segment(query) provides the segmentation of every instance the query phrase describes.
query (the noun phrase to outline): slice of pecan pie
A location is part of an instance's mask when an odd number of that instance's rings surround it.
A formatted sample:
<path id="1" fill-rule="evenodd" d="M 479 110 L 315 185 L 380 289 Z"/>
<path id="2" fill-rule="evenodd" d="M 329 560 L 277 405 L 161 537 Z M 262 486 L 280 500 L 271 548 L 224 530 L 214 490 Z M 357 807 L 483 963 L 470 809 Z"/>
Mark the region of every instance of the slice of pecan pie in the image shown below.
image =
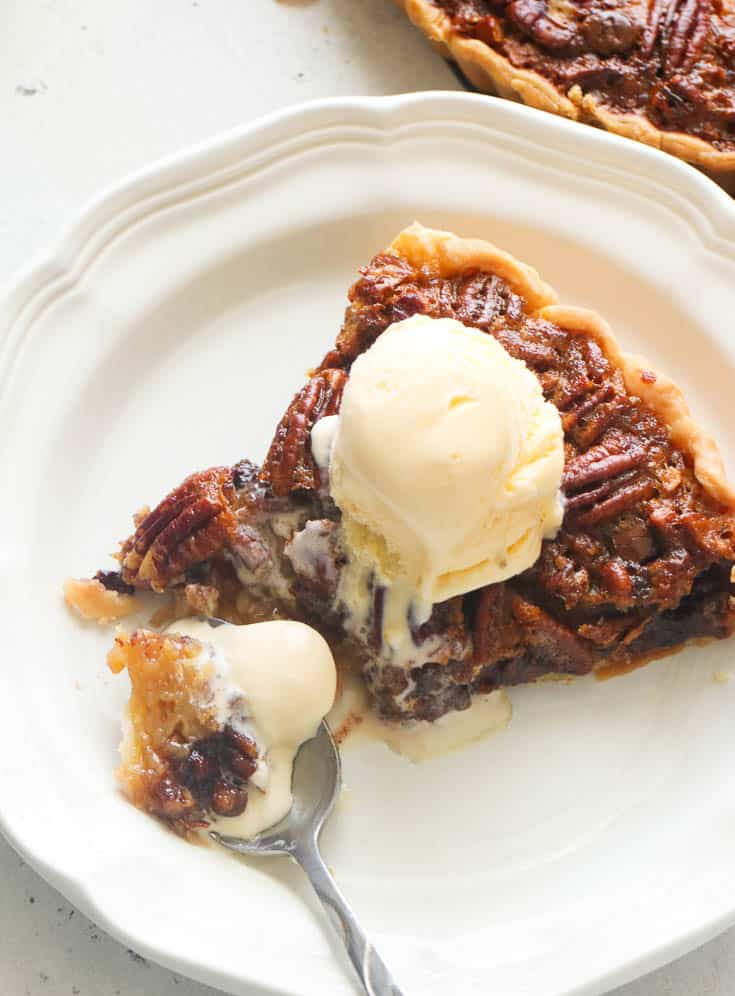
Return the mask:
<path id="1" fill-rule="evenodd" d="M 504 0 L 396 0 L 414 23 L 448 56 L 456 61 L 470 81 L 481 90 L 518 100 L 534 107 L 600 126 L 612 132 L 644 142 L 711 170 L 729 172 L 735 170 L 735 4 L 728 0 Z"/>
<path id="2" fill-rule="evenodd" d="M 358 652 L 364 678 L 380 716 L 390 720 L 434 720 L 449 711 L 468 708 L 473 695 L 551 675 L 583 675 L 594 670 L 630 668 L 696 640 L 728 637 L 735 627 L 735 496 L 727 484 L 716 446 L 694 423 L 678 387 L 639 358 L 622 352 L 607 325 L 594 312 L 562 306 L 535 271 L 492 245 L 414 226 L 401 233 L 387 251 L 373 258 L 350 291 L 345 320 L 337 341 L 286 410 L 261 469 L 246 461 L 192 475 L 151 512 L 138 519 L 135 531 L 122 545 L 116 588 L 174 592 L 189 609 L 241 620 L 254 598 L 277 612 L 309 622 L 329 637 L 348 638 Z M 452 319 L 487 334 L 532 372 L 563 427 L 563 522 L 529 568 L 505 580 L 439 602 L 418 618 L 408 605 L 409 650 L 398 656 L 385 636 L 386 583 L 376 573 L 365 578 L 359 625 L 343 589 L 351 555 L 341 512 L 330 495 L 328 470 L 314 460 L 310 432 L 319 421 L 338 412 L 353 364 L 391 325 L 416 315 Z M 457 516 L 472 496 L 458 496 Z M 98 584 L 111 585 L 110 574 L 100 574 Z"/>

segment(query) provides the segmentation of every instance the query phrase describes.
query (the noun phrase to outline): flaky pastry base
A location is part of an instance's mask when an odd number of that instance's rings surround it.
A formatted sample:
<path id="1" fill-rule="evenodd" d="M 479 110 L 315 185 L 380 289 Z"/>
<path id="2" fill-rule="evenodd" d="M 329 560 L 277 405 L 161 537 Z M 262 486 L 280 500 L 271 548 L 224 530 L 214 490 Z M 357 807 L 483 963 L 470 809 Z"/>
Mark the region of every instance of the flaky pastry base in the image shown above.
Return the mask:
<path id="1" fill-rule="evenodd" d="M 612 133 L 641 142 L 715 173 L 735 173 L 735 152 L 719 151 L 703 140 L 683 133 L 662 131 L 641 114 L 614 112 L 590 94 L 584 94 L 578 85 L 571 87 L 566 96 L 539 73 L 517 67 L 481 40 L 466 38 L 456 32 L 449 17 L 427 0 L 393 0 L 440 51 L 442 55 L 455 61 L 469 81 L 480 90 L 522 102 L 526 105 L 577 121 L 594 124 Z"/>

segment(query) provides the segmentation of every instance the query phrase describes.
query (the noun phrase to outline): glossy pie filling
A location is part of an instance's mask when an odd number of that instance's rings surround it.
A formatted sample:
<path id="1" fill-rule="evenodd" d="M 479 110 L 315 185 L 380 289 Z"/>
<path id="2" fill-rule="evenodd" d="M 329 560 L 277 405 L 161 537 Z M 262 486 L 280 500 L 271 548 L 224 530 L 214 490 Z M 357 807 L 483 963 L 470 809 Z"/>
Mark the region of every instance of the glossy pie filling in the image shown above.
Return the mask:
<path id="1" fill-rule="evenodd" d="M 565 96 L 575 86 L 584 94 L 591 94 L 612 111 L 642 114 L 661 130 L 682 132 L 701 138 L 720 151 L 735 150 L 735 6 L 728 0 L 523 0 L 433 0 L 433 5 L 447 14 L 458 34 L 482 41 L 517 67 L 537 72 L 556 86 Z"/>
<path id="2" fill-rule="evenodd" d="M 376 578 L 369 584 L 368 624 L 359 634 L 350 633 L 379 712 L 388 719 L 436 719 L 446 711 L 467 708 L 473 694 L 554 674 L 581 675 L 605 665 L 628 668 L 694 639 L 727 637 L 735 628 L 735 601 L 731 573 L 735 559 L 735 518 L 695 479 L 689 454 L 672 444 L 670 431 L 654 411 L 627 391 L 621 371 L 612 364 L 593 335 L 540 318 L 500 275 L 472 269 L 448 278 L 433 268 L 417 268 L 399 254 L 376 255 L 352 289 L 344 324 L 336 344 L 283 416 L 262 471 L 246 462 L 193 475 L 141 520 L 121 551 L 122 578 L 102 582 L 157 590 L 176 589 L 193 610 L 238 618 L 238 600 L 244 593 L 281 612 L 305 620 L 338 640 L 351 630 L 336 593 L 347 553 L 342 544 L 340 516 L 311 457 L 310 430 L 320 417 L 337 412 L 352 361 L 391 324 L 416 313 L 454 318 L 496 337 L 512 355 L 526 362 L 561 415 L 565 436 L 565 522 L 531 569 L 516 577 L 435 606 L 427 623 L 412 627 L 415 659 L 398 667 L 381 641 L 384 590 Z M 654 384 L 657 374 L 645 372 L 641 376 Z"/>

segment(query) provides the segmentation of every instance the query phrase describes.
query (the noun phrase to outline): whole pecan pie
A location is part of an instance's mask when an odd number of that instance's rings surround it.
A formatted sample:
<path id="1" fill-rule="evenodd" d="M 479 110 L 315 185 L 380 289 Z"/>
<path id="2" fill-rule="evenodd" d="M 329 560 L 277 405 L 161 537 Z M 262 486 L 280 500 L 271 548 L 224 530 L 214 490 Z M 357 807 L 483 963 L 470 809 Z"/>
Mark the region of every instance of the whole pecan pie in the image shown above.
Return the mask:
<path id="1" fill-rule="evenodd" d="M 434 720 L 449 711 L 469 707 L 473 695 L 551 675 L 582 675 L 601 668 L 622 671 L 697 640 L 729 637 L 735 627 L 735 495 L 726 482 L 716 446 L 694 423 L 678 387 L 639 358 L 622 352 L 606 323 L 593 312 L 559 305 L 555 294 L 532 269 L 490 244 L 413 225 L 367 265 L 351 289 L 344 323 L 335 344 L 291 403 L 279 425 L 262 469 L 246 461 L 193 474 L 156 507 L 138 518 L 135 532 L 121 545 L 119 574 L 101 573 L 93 584 L 111 598 L 125 599 L 133 590 L 174 591 L 185 611 L 240 619 L 254 598 L 266 615 L 274 611 L 309 622 L 330 638 L 349 638 L 359 655 L 363 677 L 379 713 L 388 720 Z M 311 429 L 322 417 L 336 413 L 354 361 L 393 323 L 417 314 L 450 318 L 490 335 L 537 376 L 545 398 L 559 413 L 564 435 L 564 520 L 554 538 L 545 540 L 536 563 L 519 575 L 434 605 L 426 622 L 411 625 L 412 653 L 398 665 L 381 636 L 385 588 L 373 577 L 365 590 L 367 626 L 356 632 L 339 597 L 340 578 L 348 558 L 339 511 L 311 451 Z"/>
<path id="2" fill-rule="evenodd" d="M 479 89 L 522 101 L 530 106 L 600 126 L 612 132 L 644 142 L 711 170 L 727 172 L 735 171 L 735 4 L 730 0 L 396 0 L 414 23 L 451 58 Z"/>

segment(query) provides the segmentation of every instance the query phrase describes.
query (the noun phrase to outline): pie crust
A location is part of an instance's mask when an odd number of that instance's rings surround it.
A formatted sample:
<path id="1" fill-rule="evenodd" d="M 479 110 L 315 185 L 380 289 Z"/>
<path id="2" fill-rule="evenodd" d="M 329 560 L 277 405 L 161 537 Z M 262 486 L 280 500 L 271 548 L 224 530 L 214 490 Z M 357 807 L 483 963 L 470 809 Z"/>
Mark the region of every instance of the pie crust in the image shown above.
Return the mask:
<path id="1" fill-rule="evenodd" d="M 397 236 L 387 251 L 400 255 L 417 267 L 430 267 L 443 276 L 450 276 L 473 269 L 488 270 L 502 276 L 512 288 L 528 301 L 531 315 L 548 320 L 569 332 L 586 334 L 594 338 L 612 364 L 622 372 L 628 392 L 642 399 L 668 427 L 672 442 L 691 457 L 696 478 L 706 491 L 719 502 L 735 510 L 735 489 L 728 483 L 718 445 L 693 419 L 683 393 L 669 377 L 655 371 L 644 357 L 621 350 L 614 334 L 607 322 L 593 311 L 559 304 L 555 291 L 542 281 L 535 270 L 486 241 L 459 237 L 450 232 L 428 229 L 416 223 Z"/>

